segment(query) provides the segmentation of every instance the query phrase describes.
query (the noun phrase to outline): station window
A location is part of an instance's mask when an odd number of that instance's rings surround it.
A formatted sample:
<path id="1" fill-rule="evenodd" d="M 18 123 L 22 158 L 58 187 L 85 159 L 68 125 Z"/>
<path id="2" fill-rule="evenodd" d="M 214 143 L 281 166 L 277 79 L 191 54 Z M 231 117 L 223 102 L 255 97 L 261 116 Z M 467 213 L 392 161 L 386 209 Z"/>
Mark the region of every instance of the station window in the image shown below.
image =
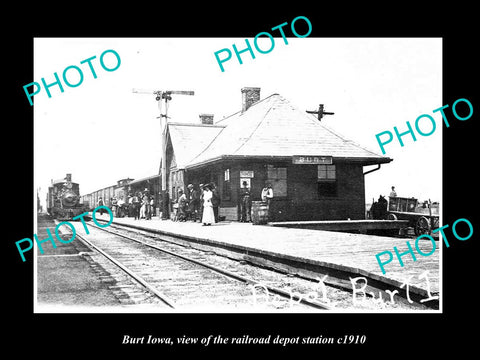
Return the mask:
<path id="1" fill-rule="evenodd" d="M 318 197 L 336 197 L 337 195 L 336 169 L 335 165 L 318 165 Z"/>
<path id="2" fill-rule="evenodd" d="M 225 171 L 224 169 L 224 174 L 223 193 L 223 199 L 227 200 L 231 200 L 231 188 L 230 173 L 230 169 L 226 169 Z"/>
<path id="3" fill-rule="evenodd" d="M 319 181 L 326 180 L 336 180 L 336 170 L 335 165 L 318 165 L 318 179 Z"/>
<path id="4" fill-rule="evenodd" d="M 275 167 L 272 165 L 267 165 L 267 180 L 272 186 L 274 197 L 287 197 L 287 167 Z"/>

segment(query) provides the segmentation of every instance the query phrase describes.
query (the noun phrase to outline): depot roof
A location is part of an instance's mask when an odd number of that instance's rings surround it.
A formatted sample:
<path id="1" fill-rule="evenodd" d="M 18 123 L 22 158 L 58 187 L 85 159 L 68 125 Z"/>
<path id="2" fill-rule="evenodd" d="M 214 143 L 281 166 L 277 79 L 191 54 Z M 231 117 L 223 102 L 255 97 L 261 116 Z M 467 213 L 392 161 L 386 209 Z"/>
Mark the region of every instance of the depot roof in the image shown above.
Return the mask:
<path id="1" fill-rule="evenodd" d="M 274 94 L 257 102 L 245 111 L 235 113 L 213 125 L 169 123 L 169 130 L 178 168 L 192 168 L 223 159 L 250 158 L 288 158 L 299 155 L 312 156 L 331 156 L 335 159 L 359 162 L 365 165 L 388 163 L 393 159 L 375 153 L 352 141 L 347 139 L 321 123 L 316 117 L 297 108 L 279 94 Z"/>

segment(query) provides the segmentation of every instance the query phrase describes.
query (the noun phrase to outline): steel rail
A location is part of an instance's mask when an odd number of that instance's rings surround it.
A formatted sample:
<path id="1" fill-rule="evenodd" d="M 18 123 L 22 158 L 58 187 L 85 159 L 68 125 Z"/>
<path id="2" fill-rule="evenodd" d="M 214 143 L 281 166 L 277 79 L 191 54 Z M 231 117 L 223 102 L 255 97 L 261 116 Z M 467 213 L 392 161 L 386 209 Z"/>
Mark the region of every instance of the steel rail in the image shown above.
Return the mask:
<path id="1" fill-rule="evenodd" d="M 115 235 L 123 237 L 127 239 L 155 249 L 176 257 L 180 258 L 186 261 L 191 262 L 221 274 L 230 278 L 234 278 L 238 281 L 244 282 L 250 285 L 258 285 L 265 288 L 270 292 L 292 300 L 296 300 L 299 303 L 323 310 L 331 310 L 330 306 L 314 300 L 310 300 L 273 286 L 260 283 L 252 279 L 236 274 L 224 269 L 219 268 L 215 266 L 203 263 L 197 260 L 170 251 L 162 248 L 128 236 L 120 233 L 102 228 L 92 224 L 88 224 L 96 228 Z M 175 244 L 179 247 L 183 245 Z M 104 221 L 98 218 L 97 220 Z"/>
<path id="2" fill-rule="evenodd" d="M 147 289 L 151 293 L 160 299 L 160 300 L 173 309 L 175 309 L 174 302 L 165 295 L 150 285 L 147 281 L 114 258 L 82 236 L 78 234 L 76 236 L 80 238 L 86 244 L 101 254 L 121 269 L 141 285 Z"/>

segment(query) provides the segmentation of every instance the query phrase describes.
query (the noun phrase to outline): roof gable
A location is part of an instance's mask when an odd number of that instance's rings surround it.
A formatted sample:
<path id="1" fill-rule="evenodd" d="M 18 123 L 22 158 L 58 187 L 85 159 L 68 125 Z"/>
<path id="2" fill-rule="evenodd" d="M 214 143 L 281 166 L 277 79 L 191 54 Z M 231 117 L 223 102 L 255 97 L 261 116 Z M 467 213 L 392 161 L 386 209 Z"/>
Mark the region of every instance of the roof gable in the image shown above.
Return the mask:
<path id="1" fill-rule="evenodd" d="M 220 125 L 209 125 L 185 123 L 168 123 L 168 133 L 174 152 L 174 156 L 177 168 L 182 169 L 196 156 L 211 143 L 214 138 L 224 127 Z"/>

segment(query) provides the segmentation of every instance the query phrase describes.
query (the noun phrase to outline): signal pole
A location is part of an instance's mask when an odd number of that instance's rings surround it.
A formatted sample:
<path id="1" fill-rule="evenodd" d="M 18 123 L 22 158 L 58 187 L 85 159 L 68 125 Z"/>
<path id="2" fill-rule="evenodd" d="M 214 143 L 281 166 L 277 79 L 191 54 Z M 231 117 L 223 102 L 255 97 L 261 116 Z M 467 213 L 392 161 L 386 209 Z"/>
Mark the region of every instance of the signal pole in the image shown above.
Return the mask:
<path id="1" fill-rule="evenodd" d="M 162 220 L 169 219 L 169 195 L 167 189 L 167 158 L 166 154 L 167 146 L 167 128 L 168 118 L 167 114 L 168 110 L 168 101 L 172 99 L 171 94 L 182 95 L 194 95 L 194 91 L 182 91 L 168 90 L 164 91 L 158 90 L 146 90 L 132 89 L 133 93 L 144 94 L 152 94 L 156 96 L 155 99 L 158 103 L 160 115 L 161 141 L 162 148 L 161 169 L 160 173 L 161 177 L 162 212 Z M 165 114 L 162 114 L 162 99 L 165 103 Z"/>

